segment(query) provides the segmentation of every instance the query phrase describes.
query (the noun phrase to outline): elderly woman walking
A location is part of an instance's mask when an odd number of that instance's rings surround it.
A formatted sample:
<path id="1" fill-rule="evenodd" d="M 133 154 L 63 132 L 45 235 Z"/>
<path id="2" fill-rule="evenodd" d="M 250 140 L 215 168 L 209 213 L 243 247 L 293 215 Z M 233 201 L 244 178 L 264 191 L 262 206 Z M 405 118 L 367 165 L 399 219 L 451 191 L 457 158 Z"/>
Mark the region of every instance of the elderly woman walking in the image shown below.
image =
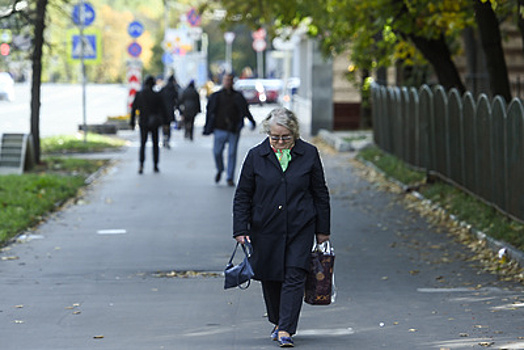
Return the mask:
<path id="1" fill-rule="evenodd" d="M 284 108 L 278 108 L 271 111 L 262 124 L 268 137 L 249 151 L 244 161 L 234 198 L 233 211 L 233 236 L 239 242 L 251 241 L 253 248 L 251 263 L 255 273 L 254 278 L 261 281 L 265 303 L 269 320 L 274 326 L 270 334 L 272 340 L 278 341 L 281 347 L 294 347 L 293 336 L 296 332 L 300 312 L 303 300 L 306 276 L 309 265 L 310 255 L 315 239 L 319 244 L 329 239 L 330 231 L 330 200 L 320 156 L 316 147 L 306 142 L 300 138 L 298 118 L 292 112 Z"/>

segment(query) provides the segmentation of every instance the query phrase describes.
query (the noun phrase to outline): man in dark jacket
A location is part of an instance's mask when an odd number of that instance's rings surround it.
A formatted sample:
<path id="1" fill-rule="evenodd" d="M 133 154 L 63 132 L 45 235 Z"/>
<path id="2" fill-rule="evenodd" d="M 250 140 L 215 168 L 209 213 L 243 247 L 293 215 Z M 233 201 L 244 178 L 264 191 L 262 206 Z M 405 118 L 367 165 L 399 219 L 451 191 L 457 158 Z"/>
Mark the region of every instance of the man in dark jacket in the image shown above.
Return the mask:
<path id="1" fill-rule="evenodd" d="M 227 142 L 228 146 L 227 181 L 229 186 L 236 186 L 233 180 L 236 165 L 237 151 L 240 132 L 244 125 L 244 118 L 248 118 L 251 123 L 253 130 L 256 126 L 256 122 L 249 110 L 247 102 L 241 93 L 233 89 L 233 74 L 226 74 L 223 78 L 223 86 L 221 90 L 212 94 L 209 98 L 207 106 L 206 121 L 203 134 L 206 135 L 214 134 L 214 142 L 213 151 L 217 172 L 215 176 L 215 182 L 218 183 L 224 170 L 223 151 Z"/>
<path id="2" fill-rule="evenodd" d="M 152 133 L 153 151 L 154 172 L 159 172 L 158 164 L 159 160 L 159 127 L 167 122 L 168 117 L 164 103 L 159 93 L 155 92 L 153 88 L 155 84 L 155 80 L 152 76 L 148 76 L 144 83 L 143 89 L 137 93 L 132 105 L 130 124 L 133 130 L 135 126 L 136 115 L 139 115 L 140 140 L 139 161 L 139 174 L 143 174 L 143 167 L 145 159 L 145 147 L 149 133 Z"/>
<path id="3" fill-rule="evenodd" d="M 198 92 L 195 88 L 194 80 L 191 80 L 187 87 L 182 94 L 180 102 L 180 108 L 183 115 L 185 134 L 185 139 L 193 140 L 193 133 L 195 116 L 201 112 L 200 96 Z"/>
<path id="4" fill-rule="evenodd" d="M 180 88 L 173 74 L 168 79 L 167 83 L 160 92 L 164 101 L 164 103 L 167 109 L 168 121 L 162 126 L 163 134 L 163 147 L 170 149 L 171 124 L 175 119 L 175 112 L 179 107 L 179 92 Z"/>

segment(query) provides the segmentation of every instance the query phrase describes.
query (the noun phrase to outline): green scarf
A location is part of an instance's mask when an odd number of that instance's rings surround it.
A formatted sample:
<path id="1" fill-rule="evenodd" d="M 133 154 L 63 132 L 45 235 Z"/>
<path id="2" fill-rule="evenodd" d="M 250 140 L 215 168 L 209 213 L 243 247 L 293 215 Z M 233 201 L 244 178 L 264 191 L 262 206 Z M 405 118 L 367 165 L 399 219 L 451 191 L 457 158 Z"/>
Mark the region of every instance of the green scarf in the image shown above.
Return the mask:
<path id="1" fill-rule="evenodd" d="M 274 149 L 275 154 L 281 166 L 283 171 L 285 172 L 291 159 L 290 149 L 286 149 L 278 150 Z"/>

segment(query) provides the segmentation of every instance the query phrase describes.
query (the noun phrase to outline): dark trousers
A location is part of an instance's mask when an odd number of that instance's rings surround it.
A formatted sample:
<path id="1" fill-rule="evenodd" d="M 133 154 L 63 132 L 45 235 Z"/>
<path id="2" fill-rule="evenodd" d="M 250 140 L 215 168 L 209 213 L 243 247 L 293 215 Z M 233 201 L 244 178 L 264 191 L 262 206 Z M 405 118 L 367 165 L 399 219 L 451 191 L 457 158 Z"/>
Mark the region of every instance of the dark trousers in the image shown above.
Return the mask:
<path id="1" fill-rule="evenodd" d="M 193 140 L 193 133 L 195 116 L 184 116 L 184 120 L 185 138 L 188 139 Z"/>
<path id="2" fill-rule="evenodd" d="M 285 277 L 283 282 L 271 281 L 262 281 L 262 288 L 269 320 L 272 323 L 279 326 L 279 330 L 286 331 L 292 335 L 296 333 L 299 316 L 303 302 L 305 285 L 307 271 L 303 269 L 294 267 L 286 267 L 285 272 Z"/>
<path id="3" fill-rule="evenodd" d="M 150 129 L 146 127 L 140 127 L 140 143 L 139 158 L 140 164 L 142 167 L 145 160 L 145 147 L 148 138 L 148 134 L 151 133 L 152 137 L 153 149 L 153 158 L 154 166 L 157 166 L 159 161 L 159 132 L 158 128 Z"/>
<path id="4" fill-rule="evenodd" d="M 167 125 L 162 125 L 163 137 L 163 143 L 165 147 L 170 141 L 171 135 L 171 125 L 169 124 L 165 124 Z"/>

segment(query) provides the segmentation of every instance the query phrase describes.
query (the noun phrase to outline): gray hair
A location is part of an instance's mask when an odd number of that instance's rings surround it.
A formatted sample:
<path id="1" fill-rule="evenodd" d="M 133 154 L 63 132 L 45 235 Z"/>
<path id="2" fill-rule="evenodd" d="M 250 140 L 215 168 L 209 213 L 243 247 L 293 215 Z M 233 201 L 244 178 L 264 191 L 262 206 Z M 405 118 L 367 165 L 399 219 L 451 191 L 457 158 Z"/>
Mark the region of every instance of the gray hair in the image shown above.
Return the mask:
<path id="1" fill-rule="evenodd" d="M 292 135 L 296 141 L 300 136 L 299 124 L 298 119 L 294 113 L 286 108 L 281 107 L 273 109 L 263 121 L 262 124 L 262 129 L 264 133 L 269 134 L 271 125 L 279 125 L 284 127 L 288 129 L 292 134 Z"/>

